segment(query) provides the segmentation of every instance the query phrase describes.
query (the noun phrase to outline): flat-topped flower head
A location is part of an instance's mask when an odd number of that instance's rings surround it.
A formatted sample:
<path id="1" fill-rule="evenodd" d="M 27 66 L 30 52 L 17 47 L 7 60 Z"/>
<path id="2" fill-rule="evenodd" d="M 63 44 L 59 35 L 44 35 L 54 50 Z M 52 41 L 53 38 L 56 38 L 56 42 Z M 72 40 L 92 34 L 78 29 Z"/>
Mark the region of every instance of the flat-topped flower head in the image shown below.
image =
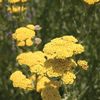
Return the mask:
<path id="1" fill-rule="evenodd" d="M 17 45 L 20 46 L 26 46 L 24 45 L 28 46 L 31 46 L 33 43 L 32 39 L 34 38 L 36 33 L 35 33 L 34 29 L 34 25 L 29 25 L 28 27 L 28 25 L 25 27 L 21 27 L 16 29 L 15 33 L 12 34 L 13 40 L 14 38 L 17 42 Z"/>
<path id="2" fill-rule="evenodd" d="M 26 40 L 30 38 L 33 38 L 35 35 L 35 31 L 33 30 L 31 30 L 25 27 L 21 27 L 17 29 L 16 30 L 14 34 L 13 33 L 13 38 L 17 40 L 17 41 L 21 41 Z"/>
<path id="3" fill-rule="evenodd" d="M 17 59 L 18 62 L 21 66 L 23 64 L 28 66 L 31 67 L 37 65 L 43 65 L 46 59 L 45 58 L 44 53 L 40 51 L 35 51 L 37 52 L 28 52 L 19 54 L 16 59 Z"/>
<path id="4" fill-rule="evenodd" d="M 63 36 L 63 37 L 52 39 L 54 40 L 50 40 L 52 41 L 50 42 L 45 45 L 43 50 L 48 59 L 53 59 L 54 58 L 61 59 L 65 59 L 73 56 L 74 55 L 79 54 L 83 52 L 84 52 L 84 47 L 80 44 L 75 42 L 79 42 L 78 41 L 75 37 L 71 36 Z"/>
<path id="5" fill-rule="evenodd" d="M 10 80 L 16 81 L 22 79 L 20 80 L 24 80 L 26 77 L 27 76 L 23 75 L 21 71 L 16 71 L 10 76 Z M 20 78 L 19 79 L 19 77 L 20 77 Z"/>
<path id="6" fill-rule="evenodd" d="M 20 71 L 16 71 L 13 73 L 12 74 L 10 77 L 10 80 L 12 80 L 13 84 L 14 87 L 18 87 L 26 90 L 31 90 L 35 87 L 32 85 L 32 81 L 30 79 L 26 78 L 26 76 Z"/>

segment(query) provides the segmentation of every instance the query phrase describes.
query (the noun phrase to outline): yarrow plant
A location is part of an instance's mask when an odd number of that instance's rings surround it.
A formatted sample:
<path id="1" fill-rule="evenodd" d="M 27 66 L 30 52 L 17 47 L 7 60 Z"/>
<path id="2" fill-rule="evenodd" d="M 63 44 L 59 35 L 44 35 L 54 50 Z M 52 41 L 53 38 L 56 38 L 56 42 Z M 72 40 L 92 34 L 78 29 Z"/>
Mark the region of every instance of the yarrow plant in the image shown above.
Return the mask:
<path id="1" fill-rule="evenodd" d="M 17 58 L 16 58 L 20 66 L 21 65 L 26 65 L 31 73 L 31 75 L 27 77 L 26 75 L 25 75 L 19 70 L 16 71 L 11 74 L 10 79 L 13 83 L 13 86 L 19 88 L 29 91 L 35 90 L 36 91 L 40 93 L 43 100 L 61 100 L 61 97 L 59 93 L 59 88 L 63 85 L 73 84 L 76 78 L 76 76 L 73 70 L 77 67 L 84 68 L 82 69 L 87 70 L 88 68 L 88 64 L 86 60 L 82 60 L 80 59 L 78 60 L 74 59 L 76 55 L 83 53 L 85 51 L 84 46 L 82 46 L 74 36 L 64 36 L 57 38 L 53 39 L 48 43 L 44 45 L 43 51 L 32 51 L 24 52 L 18 55 Z M 17 46 L 31 46 L 34 44 L 32 40 L 35 36 L 36 32 L 34 31 L 37 29 L 36 26 L 32 25 L 26 25 L 28 26 L 18 28 L 12 36 L 16 41 L 17 42 Z"/>

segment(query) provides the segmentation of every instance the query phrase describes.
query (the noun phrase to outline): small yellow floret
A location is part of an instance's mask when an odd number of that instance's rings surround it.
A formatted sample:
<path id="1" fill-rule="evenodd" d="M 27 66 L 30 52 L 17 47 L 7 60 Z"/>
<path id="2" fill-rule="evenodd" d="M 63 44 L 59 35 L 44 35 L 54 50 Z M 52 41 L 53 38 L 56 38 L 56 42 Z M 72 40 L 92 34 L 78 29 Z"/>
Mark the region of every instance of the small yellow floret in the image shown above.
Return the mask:
<path id="1" fill-rule="evenodd" d="M 31 24 L 27 25 L 26 27 L 32 30 L 35 30 L 35 26 Z"/>
<path id="2" fill-rule="evenodd" d="M 79 66 L 83 68 L 85 70 L 89 69 L 88 68 L 88 62 L 84 60 L 78 60 L 78 62 L 77 62 Z"/>
<path id="3" fill-rule="evenodd" d="M 25 46 L 25 41 L 19 41 L 18 43 L 17 41 L 17 46 Z"/>
<path id="4" fill-rule="evenodd" d="M 74 73 L 67 71 L 69 72 L 64 73 L 64 74 L 62 78 L 63 82 L 66 84 L 73 84 L 73 83 L 76 78 L 75 74 L 72 74 Z"/>
<path id="5" fill-rule="evenodd" d="M 31 46 L 33 43 L 34 42 L 30 39 L 27 39 L 26 42 L 26 46 Z"/>

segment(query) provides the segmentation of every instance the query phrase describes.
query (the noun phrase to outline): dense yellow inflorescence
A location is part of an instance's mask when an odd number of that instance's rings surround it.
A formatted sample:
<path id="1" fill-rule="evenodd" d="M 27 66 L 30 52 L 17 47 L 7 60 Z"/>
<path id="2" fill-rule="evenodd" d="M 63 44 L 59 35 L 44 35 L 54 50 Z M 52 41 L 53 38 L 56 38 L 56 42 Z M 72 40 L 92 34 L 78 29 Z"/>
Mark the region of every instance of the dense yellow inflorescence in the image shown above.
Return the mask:
<path id="1" fill-rule="evenodd" d="M 84 52 L 84 48 L 81 44 L 77 43 L 77 39 L 72 36 L 65 36 L 51 40 L 51 42 L 50 42 L 45 45 L 43 50 L 46 56 L 50 59 L 55 58 L 60 59 L 64 59 L 70 57 L 72 57 L 74 55 L 79 54 L 83 52 Z"/>
<path id="2" fill-rule="evenodd" d="M 14 40 L 15 39 L 17 42 L 17 46 L 26 46 L 24 45 L 29 46 L 31 46 L 33 43 L 32 39 L 34 38 L 36 33 L 35 33 L 34 29 L 34 25 L 28 25 L 25 27 L 21 27 L 17 29 L 16 28 L 15 34 L 14 32 L 12 36 Z"/>
<path id="3" fill-rule="evenodd" d="M 10 77 L 10 81 L 11 79 L 13 82 L 13 86 L 29 90 L 35 89 L 36 91 L 41 93 L 41 96 L 43 100 L 61 100 L 61 97 L 59 93 L 59 87 L 60 87 L 64 84 L 73 84 L 76 78 L 76 76 L 73 72 L 72 70 L 73 70 L 78 66 L 82 67 L 85 71 L 86 70 L 88 65 L 86 61 L 84 60 L 80 60 L 76 61 L 73 57 L 84 52 L 84 47 L 80 44 L 79 44 L 77 39 L 75 37 L 71 36 L 62 36 L 64 37 L 56 38 L 52 40 L 44 46 L 43 51 L 38 51 L 30 52 L 32 51 L 22 53 L 18 55 L 16 59 L 20 65 L 26 65 L 29 69 L 31 73 L 31 76 L 28 78 L 19 71 L 14 72 Z M 30 46 L 34 43 L 32 42 L 31 44 L 31 40 L 35 35 L 35 31 L 34 33 L 35 27 L 32 25 L 27 25 L 26 27 L 22 27 L 17 29 L 13 35 L 13 37 L 17 42 L 21 46 L 26 46 L 24 45 Z M 20 79 L 18 78 L 19 76 L 20 78 Z M 24 37 L 23 35 L 24 33 Z M 51 98 L 48 98 L 49 97 Z"/>
<path id="4" fill-rule="evenodd" d="M 35 87 L 32 86 L 32 81 L 30 79 L 26 78 L 26 76 L 21 73 L 23 72 L 19 71 L 15 71 L 10 77 L 11 78 L 9 79 L 13 81 L 13 85 L 14 87 L 18 87 L 26 90 L 31 90 Z"/>
<path id="5" fill-rule="evenodd" d="M 100 1 L 100 0 L 83 0 L 90 5 L 94 4 Z"/>
<path id="6" fill-rule="evenodd" d="M 44 66 L 40 65 L 35 65 L 30 67 L 30 71 L 33 73 L 37 73 L 39 75 L 44 76 L 46 72 L 46 68 Z"/>
<path id="7" fill-rule="evenodd" d="M 65 84 L 72 84 L 76 78 L 75 74 L 71 72 L 67 71 L 69 72 L 64 73 L 62 77 L 62 79 Z"/>
<path id="8" fill-rule="evenodd" d="M 37 65 L 43 65 L 46 59 L 45 60 L 44 53 L 40 51 L 36 51 L 34 52 L 28 52 L 19 54 L 16 59 L 17 59 L 19 64 L 21 65 L 24 64 L 30 67 Z"/>

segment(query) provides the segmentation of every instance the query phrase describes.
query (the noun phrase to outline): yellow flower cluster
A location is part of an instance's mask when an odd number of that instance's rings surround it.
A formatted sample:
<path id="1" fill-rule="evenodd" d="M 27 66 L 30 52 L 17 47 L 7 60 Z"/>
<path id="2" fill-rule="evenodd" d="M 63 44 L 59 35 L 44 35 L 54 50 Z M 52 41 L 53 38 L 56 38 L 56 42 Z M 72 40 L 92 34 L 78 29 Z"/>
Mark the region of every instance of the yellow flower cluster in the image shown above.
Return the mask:
<path id="1" fill-rule="evenodd" d="M 90 5 L 94 4 L 100 1 L 100 0 L 83 0 Z"/>
<path id="2" fill-rule="evenodd" d="M 84 47 L 80 44 L 77 43 L 78 40 L 74 37 L 72 36 L 65 36 L 51 40 L 51 42 L 50 42 L 45 45 L 43 50 L 47 57 L 51 59 L 51 58 L 64 59 L 70 57 L 72 57 L 74 55 L 79 54 L 83 52 L 84 52 Z"/>
<path id="3" fill-rule="evenodd" d="M 8 0 L 8 2 L 13 4 L 14 3 L 23 2 L 27 2 L 27 0 Z"/>
<path id="4" fill-rule="evenodd" d="M 7 9 L 8 12 L 10 13 L 14 13 L 26 11 L 27 8 L 23 6 L 14 6 L 10 7 L 10 5 Z"/>
<path id="5" fill-rule="evenodd" d="M 78 62 L 77 62 L 79 66 L 83 68 L 85 70 L 89 69 L 88 68 L 88 62 L 84 60 L 78 60 Z"/>
<path id="6" fill-rule="evenodd" d="M 23 12 L 27 10 L 27 6 L 26 8 L 25 6 L 16 4 L 17 3 L 23 3 L 28 1 L 26 0 L 8 0 L 9 5 L 10 4 L 12 4 L 7 7 L 7 11 L 10 13 L 16 13 Z"/>
<path id="7" fill-rule="evenodd" d="M 14 87 L 18 87 L 26 90 L 32 90 L 33 89 L 32 82 L 30 79 L 26 78 L 26 76 L 21 73 L 23 72 L 19 71 L 15 71 L 10 77 L 10 81 L 11 79 L 13 81 L 13 85 Z"/>
<path id="8" fill-rule="evenodd" d="M 70 70 L 74 67 L 77 66 L 76 62 L 72 59 L 50 59 L 46 61 L 44 67 L 46 67 L 47 72 L 46 70 L 48 76 L 51 77 L 59 77 L 63 75 L 66 71 Z"/>
<path id="9" fill-rule="evenodd" d="M 43 52 L 39 51 L 35 51 L 37 52 L 29 52 L 23 53 L 19 55 L 18 55 L 16 59 L 17 59 L 19 64 L 22 65 L 22 64 L 26 65 L 31 69 L 29 70 L 33 73 L 35 73 L 43 75 L 46 71 L 45 66 L 44 68 L 44 63 L 46 60 Z"/>
<path id="10" fill-rule="evenodd" d="M 37 65 L 43 65 L 45 61 L 45 58 L 43 57 L 45 57 L 43 53 L 40 51 L 34 51 L 36 52 L 31 52 L 21 53 L 21 54 L 17 56 L 17 59 L 20 65 L 25 64 L 30 67 Z"/>
<path id="11" fill-rule="evenodd" d="M 75 74 L 72 73 L 68 71 L 69 72 L 64 73 L 62 79 L 65 84 L 72 84 L 76 78 Z"/>
<path id="12" fill-rule="evenodd" d="M 43 51 L 25 52 L 18 55 L 16 59 L 20 65 L 25 65 L 30 68 L 29 69 L 32 74 L 29 78 L 26 78 L 23 74 L 22 76 L 22 72 L 16 71 L 20 74 L 14 74 L 17 72 L 14 72 L 11 76 L 10 78 L 13 82 L 13 86 L 15 87 L 19 87 L 25 89 L 27 88 L 27 90 L 31 90 L 32 88 L 41 93 L 41 96 L 43 100 L 61 100 L 61 97 L 59 93 L 59 86 L 60 88 L 62 84 L 73 84 L 76 78 L 76 76 L 73 72 L 72 70 L 77 67 L 77 65 L 81 66 L 82 68 L 86 70 L 88 65 L 86 61 L 85 60 L 81 60 L 75 61 L 75 59 L 73 59 L 75 55 L 80 54 L 83 52 L 84 52 L 84 47 L 80 44 L 79 44 L 77 39 L 75 37 L 71 36 L 62 36 L 64 37 L 56 38 L 52 40 L 44 46 Z M 30 33 L 29 29 L 34 29 L 35 28 L 31 25 L 27 25 L 29 26 L 18 28 L 16 31 L 13 35 L 13 38 L 17 40 L 17 42 L 22 42 L 26 43 L 26 40 L 29 39 L 33 38 L 35 34 L 33 36 L 32 30 Z M 22 84 L 24 79 L 27 82 L 24 82 L 26 85 L 23 86 Z M 18 79 L 17 76 L 23 78 Z M 32 85 L 28 85 L 28 81 L 29 82 Z M 24 36 L 21 34 L 24 33 Z M 27 30 L 28 28 L 28 31 L 25 30 Z M 29 88 L 29 86 L 31 87 L 28 89 Z M 19 84 L 18 82 L 19 80 Z M 56 78 L 58 79 L 55 79 Z M 48 98 L 49 97 L 51 98 Z"/>
<path id="13" fill-rule="evenodd" d="M 14 40 L 15 39 L 17 41 L 17 45 L 20 46 L 26 46 L 24 45 L 29 46 L 31 46 L 33 44 L 32 37 L 33 39 L 35 35 L 34 26 L 35 25 L 28 25 L 25 27 L 21 27 L 17 29 L 16 28 L 15 34 L 14 32 L 12 36 Z"/>

